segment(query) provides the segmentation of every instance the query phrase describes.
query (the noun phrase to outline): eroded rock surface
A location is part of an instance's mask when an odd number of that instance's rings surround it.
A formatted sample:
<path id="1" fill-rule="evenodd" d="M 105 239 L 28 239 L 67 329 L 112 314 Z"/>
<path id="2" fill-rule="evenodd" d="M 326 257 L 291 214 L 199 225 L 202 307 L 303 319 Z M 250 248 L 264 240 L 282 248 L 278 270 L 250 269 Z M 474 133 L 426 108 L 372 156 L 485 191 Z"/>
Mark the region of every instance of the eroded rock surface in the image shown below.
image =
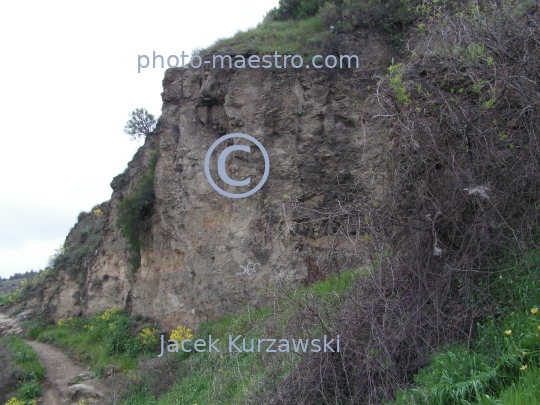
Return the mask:
<path id="1" fill-rule="evenodd" d="M 64 272 L 49 277 L 28 305 L 56 319 L 95 313 L 117 305 L 131 314 L 138 313 L 158 318 L 165 327 L 171 328 L 180 324 L 194 326 L 201 320 L 228 315 L 248 299 L 254 299 L 261 288 L 280 281 L 295 283 L 305 278 L 308 272 L 306 257 L 315 255 L 332 231 L 332 226 L 304 220 L 304 224 L 291 226 L 278 212 L 284 200 L 315 204 L 335 197 L 328 191 L 337 186 L 354 198 L 371 198 L 381 188 L 384 177 L 384 121 L 371 121 L 376 105 L 368 97 L 376 87 L 376 73 L 387 66 L 392 53 L 391 45 L 369 36 L 358 45 L 362 68 L 353 70 L 319 70 L 215 69 L 168 69 L 163 80 L 163 108 L 159 126 L 133 158 L 126 171 L 112 180 L 112 200 L 100 206 L 105 220 L 102 240 L 90 258 L 85 258 L 75 274 Z M 224 134 L 246 133 L 260 141 L 268 152 L 271 166 L 269 179 L 259 192 L 245 199 L 231 199 L 218 194 L 207 181 L 204 170 L 205 155 L 212 144 Z M 117 227 L 116 204 L 130 194 L 155 148 L 160 148 L 154 183 L 156 199 L 150 234 L 146 235 L 140 268 L 132 274 L 126 240 Z M 236 152 L 226 162 L 228 175 L 238 180 L 250 177 L 253 185 L 259 182 L 264 162 L 259 151 L 252 145 L 252 153 Z M 92 221 L 92 215 L 83 218 L 66 239 L 66 246 L 82 236 L 82 229 Z M 248 190 L 241 187 L 235 189 L 218 180 L 218 185 L 236 193 Z M 215 155 L 212 161 L 213 178 L 217 178 Z M 229 141 L 218 148 L 218 152 L 233 143 Z"/>
<path id="2" fill-rule="evenodd" d="M 22 331 L 19 325 L 12 319 L 2 314 L 0 314 L 0 337 L 4 336 L 13 335 L 17 335 L 21 333 L 22 333 Z"/>

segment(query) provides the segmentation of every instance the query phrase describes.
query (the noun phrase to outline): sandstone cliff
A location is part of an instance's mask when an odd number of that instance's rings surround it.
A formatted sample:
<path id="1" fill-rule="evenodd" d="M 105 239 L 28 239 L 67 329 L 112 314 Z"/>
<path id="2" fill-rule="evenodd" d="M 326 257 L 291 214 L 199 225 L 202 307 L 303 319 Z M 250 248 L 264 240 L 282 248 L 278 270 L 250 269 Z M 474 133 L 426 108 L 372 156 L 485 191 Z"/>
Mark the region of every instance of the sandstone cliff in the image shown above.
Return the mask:
<path id="1" fill-rule="evenodd" d="M 373 36 L 368 36 L 357 42 L 362 68 L 353 70 L 180 69 L 168 69 L 163 80 L 163 107 L 159 125 L 136 154 L 124 173 L 114 178 L 111 184 L 113 191 L 111 200 L 98 206 L 103 216 L 83 215 L 66 239 L 66 248 L 84 237 L 85 230 L 99 228 L 100 240 L 92 254 L 83 255 L 75 272 L 59 271 L 49 277 L 27 305 L 56 318 L 95 313 L 117 305 L 132 314 L 139 313 L 157 318 L 167 328 L 181 324 L 195 326 L 198 321 L 230 314 L 247 299 L 253 299 L 263 287 L 282 281 L 296 283 L 308 276 L 308 257 L 315 257 L 333 227 L 308 220 L 292 225 L 276 214 L 283 200 L 317 203 L 334 198 L 326 191 L 337 185 L 354 192 L 354 197 L 370 200 L 380 187 L 384 176 L 384 122 L 370 120 L 376 107 L 367 97 L 375 91 L 377 79 L 374 75 L 388 66 L 393 51 L 389 44 Z M 222 135 L 236 132 L 250 134 L 262 143 L 268 152 L 271 164 L 269 179 L 259 192 L 244 199 L 231 199 L 218 194 L 206 180 L 203 166 L 206 153 L 212 143 Z M 154 180 L 155 203 L 150 232 L 146 235 L 139 269 L 133 273 L 130 268 L 128 246 L 117 225 L 117 203 L 131 192 L 156 146 L 160 150 Z M 249 155 L 237 154 L 227 162 L 231 177 L 241 179 L 248 177 L 258 183 L 262 158 L 255 152 Z"/>

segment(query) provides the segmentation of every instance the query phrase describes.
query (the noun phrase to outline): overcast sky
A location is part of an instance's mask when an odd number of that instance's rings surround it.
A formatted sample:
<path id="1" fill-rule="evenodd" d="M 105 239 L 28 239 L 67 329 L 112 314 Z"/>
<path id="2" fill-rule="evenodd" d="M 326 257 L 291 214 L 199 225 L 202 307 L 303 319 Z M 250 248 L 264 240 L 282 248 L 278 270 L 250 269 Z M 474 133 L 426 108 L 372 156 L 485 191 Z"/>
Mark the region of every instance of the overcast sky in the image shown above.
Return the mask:
<path id="1" fill-rule="evenodd" d="M 237 31 L 255 26 L 271 8 L 277 6 L 279 0 L 131 1 L 34 1 L 20 2 L 4 1 L 0 3 L 0 98 L 1 106 L 0 181 L 0 276 L 7 277 L 15 273 L 44 268 L 55 249 L 61 244 L 81 211 L 88 211 L 95 205 L 110 198 L 112 177 L 122 172 L 140 144 L 129 140 L 123 129 L 130 111 L 143 106 L 156 116 L 160 115 L 163 69 L 147 69 L 137 73 L 138 54 L 180 55 L 183 50 L 190 55 L 192 49 L 206 47 L 219 38 L 233 35 Z"/>

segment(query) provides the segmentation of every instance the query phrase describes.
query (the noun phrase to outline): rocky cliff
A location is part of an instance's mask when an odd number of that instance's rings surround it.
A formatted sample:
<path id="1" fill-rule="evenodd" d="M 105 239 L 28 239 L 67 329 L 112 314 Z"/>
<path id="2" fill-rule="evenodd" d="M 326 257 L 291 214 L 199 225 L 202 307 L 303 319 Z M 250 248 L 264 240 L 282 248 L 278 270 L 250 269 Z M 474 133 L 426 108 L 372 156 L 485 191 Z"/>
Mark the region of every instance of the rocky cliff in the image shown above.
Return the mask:
<path id="1" fill-rule="evenodd" d="M 80 254 L 76 268 L 50 275 L 28 304 L 54 318 L 94 313 L 117 305 L 129 313 L 155 317 L 168 329 L 179 324 L 195 326 L 198 321 L 230 314 L 247 299 L 254 299 L 263 287 L 279 282 L 296 283 L 306 278 L 319 251 L 324 248 L 335 224 L 310 221 L 309 215 L 290 222 L 279 212 L 285 201 L 292 208 L 296 201 L 313 206 L 333 200 L 341 205 L 332 189 L 337 187 L 351 198 L 371 201 L 381 186 L 384 176 L 384 121 L 372 120 L 375 104 L 368 98 L 376 89 L 376 73 L 387 67 L 392 56 L 391 45 L 376 37 L 365 35 L 358 41 L 361 69 L 326 70 L 304 69 L 168 69 L 163 80 L 163 107 L 159 125 L 136 154 L 124 173 L 114 178 L 111 184 L 113 191 L 111 200 L 98 206 L 99 212 L 82 215 L 66 240 L 66 248 L 92 236 L 99 241 L 89 254 Z M 229 133 L 246 133 L 260 141 L 270 156 L 270 176 L 260 191 L 245 199 L 231 199 L 217 193 L 206 179 L 204 169 L 205 155 L 214 141 Z M 117 203 L 132 192 L 150 157 L 157 147 L 159 155 L 154 180 L 155 202 L 148 233 L 144 235 L 140 267 L 132 272 L 127 242 L 118 227 Z M 227 161 L 227 171 L 233 179 L 251 178 L 254 185 L 259 181 L 264 162 L 259 152 L 253 148 L 253 154 L 235 152 Z"/>

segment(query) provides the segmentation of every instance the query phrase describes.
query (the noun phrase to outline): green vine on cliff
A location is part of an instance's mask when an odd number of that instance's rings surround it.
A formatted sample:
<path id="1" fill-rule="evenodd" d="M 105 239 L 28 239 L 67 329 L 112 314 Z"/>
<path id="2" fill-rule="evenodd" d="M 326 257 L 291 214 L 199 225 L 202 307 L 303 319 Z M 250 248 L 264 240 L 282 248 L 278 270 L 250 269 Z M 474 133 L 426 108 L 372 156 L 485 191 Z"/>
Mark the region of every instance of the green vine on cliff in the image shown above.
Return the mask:
<path id="1" fill-rule="evenodd" d="M 131 259 L 134 273 L 140 267 L 141 253 L 141 249 L 143 246 L 143 239 L 150 229 L 150 219 L 153 212 L 155 197 L 153 186 L 155 171 L 159 155 L 158 146 L 151 156 L 144 173 L 138 180 L 132 193 L 126 196 L 117 204 L 118 214 L 118 225 L 122 232 L 122 236 L 127 237 L 129 248 L 133 255 Z"/>

